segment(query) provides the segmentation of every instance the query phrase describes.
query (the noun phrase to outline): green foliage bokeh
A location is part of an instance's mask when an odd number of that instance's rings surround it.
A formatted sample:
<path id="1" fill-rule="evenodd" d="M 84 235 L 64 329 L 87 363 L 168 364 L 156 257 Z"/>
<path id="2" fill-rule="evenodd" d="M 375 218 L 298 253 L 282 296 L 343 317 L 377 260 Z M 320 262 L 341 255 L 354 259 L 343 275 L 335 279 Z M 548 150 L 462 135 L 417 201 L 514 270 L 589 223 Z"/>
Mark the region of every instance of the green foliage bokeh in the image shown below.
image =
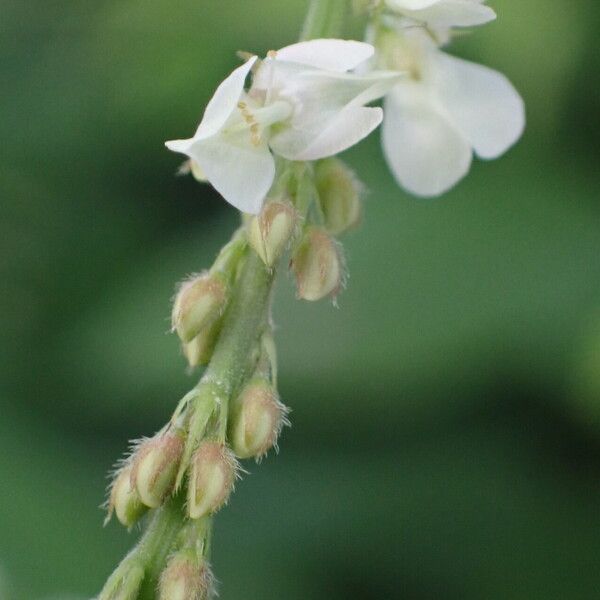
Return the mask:
<path id="1" fill-rule="evenodd" d="M 600 223 L 598 54 L 595 37 L 599 11 L 567 0 L 495 0 L 499 20 L 461 40 L 452 50 L 506 72 L 523 94 L 528 108 L 528 129 L 522 142 L 500 161 L 475 164 L 468 179 L 440 201 L 412 199 L 396 187 L 382 160 L 377 134 L 346 156 L 369 188 L 363 225 L 344 240 L 351 278 L 337 309 L 326 303 L 303 304 L 294 300 L 292 277 L 281 277 L 276 302 L 282 397 L 292 408 L 293 429 L 285 431 L 279 456 L 271 456 L 240 482 L 232 502 L 217 518 L 214 561 L 223 600 L 328 599 L 590 600 L 598 595 L 600 539 Z M 167 335 L 170 297 L 178 278 L 207 266 L 236 223 L 236 213 L 209 188 L 174 174 L 181 159 L 163 149 L 164 140 L 191 134 L 214 87 L 236 65 L 235 50 L 267 51 L 295 40 L 305 11 L 305 1 L 108 0 L 0 2 L 0 281 L 0 599 L 42 600 L 90 598 L 136 538 L 114 523 L 102 530 L 105 475 L 131 438 L 155 432 L 191 383 L 174 337 Z"/>

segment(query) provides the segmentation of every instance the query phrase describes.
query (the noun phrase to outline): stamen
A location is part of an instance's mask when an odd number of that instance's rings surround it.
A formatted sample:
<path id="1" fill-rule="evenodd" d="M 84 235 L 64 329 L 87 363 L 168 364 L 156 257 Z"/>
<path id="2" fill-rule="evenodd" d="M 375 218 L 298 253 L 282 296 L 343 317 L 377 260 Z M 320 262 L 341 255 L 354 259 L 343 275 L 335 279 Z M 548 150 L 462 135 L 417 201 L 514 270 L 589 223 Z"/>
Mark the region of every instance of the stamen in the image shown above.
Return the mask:
<path id="1" fill-rule="evenodd" d="M 273 50 L 269 50 L 267 53 L 267 57 L 273 59 L 275 59 L 277 55 L 277 51 Z"/>
<path id="2" fill-rule="evenodd" d="M 256 146 L 260 145 L 261 141 L 260 130 L 258 123 L 253 123 L 250 128 L 251 136 L 251 141 L 254 146 Z"/>

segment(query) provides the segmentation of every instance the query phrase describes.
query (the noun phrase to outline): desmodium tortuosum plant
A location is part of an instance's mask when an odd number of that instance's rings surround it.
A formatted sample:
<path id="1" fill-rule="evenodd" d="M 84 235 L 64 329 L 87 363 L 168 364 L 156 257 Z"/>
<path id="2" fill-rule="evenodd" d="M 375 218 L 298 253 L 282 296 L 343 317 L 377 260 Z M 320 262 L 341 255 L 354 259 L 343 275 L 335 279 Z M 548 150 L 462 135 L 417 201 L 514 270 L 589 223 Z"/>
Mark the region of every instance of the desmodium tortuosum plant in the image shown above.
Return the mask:
<path id="1" fill-rule="evenodd" d="M 168 149 L 187 155 L 186 169 L 198 180 L 211 183 L 242 215 L 242 223 L 210 268 L 181 283 L 173 304 L 172 323 L 190 367 L 205 367 L 200 381 L 178 404 L 169 422 L 155 435 L 136 444 L 130 456 L 119 464 L 110 491 L 107 511 L 128 528 L 144 518 L 142 538 L 111 575 L 97 598 L 103 600 L 202 600 L 215 594 L 210 564 L 211 527 L 214 514 L 227 503 L 241 471 L 239 460 L 260 459 L 274 448 L 288 413 L 277 392 L 277 360 L 270 310 L 273 283 L 283 255 L 288 252 L 300 299 L 311 301 L 335 297 L 344 285 L 344 253 L 336 237 L 360 222 L 362 184 L 336 155 L 363 139 L 383 122 L 383 152 L 398 183 L 417 196 L 441 195 L 468 172 L 473 152 L 485 160 L 499 156 L 519 138 L 525 125 L 523 103 L 511 84 L 498 72 L 451 56 L 441 49 L 451 41 L 458 28 L 481 25 L 496 18 L 494 11 L 479 0 L 395 0 L 354 2 L 366 22 L 365 41 L 338 40 L 347 8 L 345 0 L 312 0 L 300 42 L 260 57 L 240 52 L 243 61 L 216 90 L 193 137 L 167 142 Z M 369 105 L 383 98 L 384 109 Z"/>

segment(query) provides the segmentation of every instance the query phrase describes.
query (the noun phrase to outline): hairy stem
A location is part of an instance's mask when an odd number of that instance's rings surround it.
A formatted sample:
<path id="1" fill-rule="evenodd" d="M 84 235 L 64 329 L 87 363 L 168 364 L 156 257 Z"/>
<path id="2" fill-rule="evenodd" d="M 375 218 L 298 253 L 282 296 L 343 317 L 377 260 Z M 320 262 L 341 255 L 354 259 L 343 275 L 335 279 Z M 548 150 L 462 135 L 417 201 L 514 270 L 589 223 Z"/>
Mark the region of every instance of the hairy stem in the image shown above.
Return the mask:
<path id="1" fill-rule="evenodd" d="M 182 500 L 180 495 L 171 498 L 160 508 L 155 511 L 149 524 L 138 546 L 137 551 L 140 557 L 146 566 L 144 582 L 138 596 L 139 600 L 155 600 L 160 575 L 177 536 L 181 529 L 183 514 Z"/>
<path id="2" fill-rule="evenodd" d="M 226 313 L 222 331 L 203 379 L 216 382 L 222 387 L 227 396 L 230 396 L 245 378 L 249 354 L 259 335 L 259 328 L 263 322 L 267 310 L 271 287 L 274 279 L 275 271 L 268 269 L 256 253 L 250 250 L 230 305 Z"/>

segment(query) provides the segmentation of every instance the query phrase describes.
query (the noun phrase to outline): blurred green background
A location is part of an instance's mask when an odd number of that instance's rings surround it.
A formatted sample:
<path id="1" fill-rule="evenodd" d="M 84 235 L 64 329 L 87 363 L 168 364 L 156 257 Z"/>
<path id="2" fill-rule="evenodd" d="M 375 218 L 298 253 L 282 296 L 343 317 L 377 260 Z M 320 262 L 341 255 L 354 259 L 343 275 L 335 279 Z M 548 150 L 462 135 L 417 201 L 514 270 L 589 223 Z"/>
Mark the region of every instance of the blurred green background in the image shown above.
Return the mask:
<path id="1" fill-rule="evenodd" d="M 420 600 L 592 599 L 600 597 L 600 236 L 598 6 L 571 0 L 494 0 L 498 21 L 459 41 L 452 51 L 504 71 L 522 92 L 528 107 L 528 129 L 522 142 L 501 161 L 475 164 L 470 177 L 441 201 L 411 199 L 395 186 L 381 159 L 378 134 L 346 155 L 370 189 L 363 226 L 345 239 L 351 277 L 337 309 L 326 303 L 302 304 L 294 299 L 291 277 L 281 276 L 276 305 L 283 400 L 292 407 L 293 429 L 285 431 L 279 456 L 271 456 L 240 483 L 231 504 L 217 518 L 214 562 L 224 600 L 397 599 Z M 155 432 L 191 383 L 173 336 L 167 335 L 170 296 L 178 279 L 207 265 L 236 224 L 237 215 L 209 188 L 174 174 L 181 158 L 166 151 L 162 141 L 191 134 L 214 87 L 235 65 L 238 48 L 262 53 L 295 41 L 306 6 L 305 0 L 222 1 L 194 0 L 0 0 L 0 599 L 5 600 L 79 599 L 91 597 L 136 538 L 114 523 L 102 529 L 105 475 L 131 438 Z"/>

